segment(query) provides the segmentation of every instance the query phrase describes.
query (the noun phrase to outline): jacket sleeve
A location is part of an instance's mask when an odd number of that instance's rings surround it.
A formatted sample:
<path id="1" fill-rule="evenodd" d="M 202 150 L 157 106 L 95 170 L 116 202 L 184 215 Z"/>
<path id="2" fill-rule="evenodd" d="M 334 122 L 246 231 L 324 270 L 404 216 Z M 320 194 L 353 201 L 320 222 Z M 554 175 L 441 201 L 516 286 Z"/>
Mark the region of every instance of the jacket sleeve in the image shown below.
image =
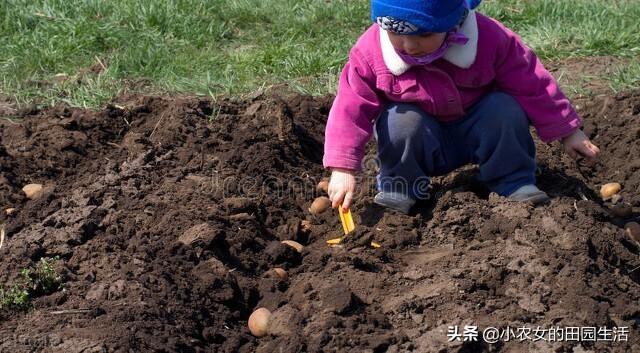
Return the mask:
<path id="1" fill-rule="evenodd" d="M 341 73 L 337 93 L 328 117 L 325 133 L 325 138 L 323 164 L 325 168 L 343 168 L 357 171 L 361 170 L 361 162 L 365 154 L 365 147 L 372 135 L 374 122 L 380 112 L 383 105 L 376 89 L 376 76 L 368 63 L 362 57 L 356 49 L 352 49 L 347 63 Z"/>
<path id="2" fill-rule="evenodd" d="M 570 134 L 581 126 L 581 119 L 550 73 L 544 67 L 533 51 L 524 44 L 518 36 L 503 26 L 499 26 L 503 32 L 500 44 L 498 44 L 496 65 L 496 75 L 497 89 L 511 95 L 519 102 L 543 142 L 555 141 Z"/>

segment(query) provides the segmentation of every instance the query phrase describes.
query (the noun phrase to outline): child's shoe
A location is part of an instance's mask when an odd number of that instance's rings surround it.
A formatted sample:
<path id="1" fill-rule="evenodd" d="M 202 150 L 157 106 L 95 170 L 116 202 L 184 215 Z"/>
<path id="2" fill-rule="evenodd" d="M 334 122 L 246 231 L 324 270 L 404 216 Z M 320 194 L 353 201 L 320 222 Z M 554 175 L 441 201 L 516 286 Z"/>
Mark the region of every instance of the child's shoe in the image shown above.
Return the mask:
<path id="1" fill-rule="evenodd" d="M 537 186 L 532 184 L 524 185 L 507 197 L 513 200 L 524 202 L 530 202 L 536 205 L 544 203 L 550 200 L 549 196 L 544 192 L 537 188 Z"/>
<path id="2" fill-rule="evenodd" d="M 374 203 L 386 207 L 399 211 L 403 213 L 408 214 L 410 209 L 415 203 L 416 201 L 404 194 L 393 192 L 379 192 L 374 198 Z"/>

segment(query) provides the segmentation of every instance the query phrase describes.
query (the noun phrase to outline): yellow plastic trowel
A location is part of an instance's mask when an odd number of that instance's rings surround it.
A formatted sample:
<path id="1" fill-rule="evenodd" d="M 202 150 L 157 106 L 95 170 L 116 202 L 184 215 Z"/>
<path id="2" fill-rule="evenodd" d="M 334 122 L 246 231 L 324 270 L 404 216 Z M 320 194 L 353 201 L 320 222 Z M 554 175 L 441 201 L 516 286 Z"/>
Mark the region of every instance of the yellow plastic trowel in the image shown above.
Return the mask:
<path id="1" fill-rule="evenodd" d="M 339 215 L 343 228 L 345 235 L 349 234 L 351 231 L 355 230 L 355 226 L 352 215 L 350 210 L 344 211 L 342 207 L 339 207 L 338 210 Z"/>
<path id="2" fill-rule="evenodd" d="M 341 205 L 338 209 L 339 216 L 343 227 L 344 234 L 347 235 L 354 230 L 355 230 L 355 226 L 352 215 L 350 210 L 344 211 Z M 328 240 L 327 243 L 328 245 L 333 246 L 339 245 L 343 239 L 341 236 L 340 238 L 336 238 Z M 375 248 L 380 248 L 381 246 L 377 243 L 371 241 L 371 246 Z"/>

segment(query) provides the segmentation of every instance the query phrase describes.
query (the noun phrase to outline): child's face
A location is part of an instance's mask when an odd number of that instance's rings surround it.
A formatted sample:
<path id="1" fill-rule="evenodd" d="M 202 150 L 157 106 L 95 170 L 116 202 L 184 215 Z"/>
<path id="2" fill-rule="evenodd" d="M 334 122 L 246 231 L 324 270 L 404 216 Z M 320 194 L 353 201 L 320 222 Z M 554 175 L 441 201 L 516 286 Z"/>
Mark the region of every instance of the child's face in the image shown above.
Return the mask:
<path id="1" fill-rule="evenodd" d="M 427 33 L 420 35 L 401 35 L 390 32 L 388 32 L 390 40 L 394 48 L 397 50 L 413 56 L 421 56 L 429 54 L 437 50 L 442 45 L 446 35 L 446 33 Z"/>

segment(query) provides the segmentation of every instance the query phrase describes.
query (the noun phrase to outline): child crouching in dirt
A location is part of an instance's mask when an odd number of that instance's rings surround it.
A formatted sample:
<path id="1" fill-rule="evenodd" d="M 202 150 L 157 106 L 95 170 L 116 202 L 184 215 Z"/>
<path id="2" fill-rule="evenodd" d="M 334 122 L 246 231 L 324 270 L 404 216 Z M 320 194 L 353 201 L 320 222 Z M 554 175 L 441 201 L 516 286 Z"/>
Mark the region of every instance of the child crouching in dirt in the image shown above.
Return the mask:
<path id="1" fill-rule="evenodd" d="M 560 140 L 566 152 L 574 159 L 581 155 L 592 165 L 600 151 L 580 129 L 581 119 L 550 74 L 533 53 L 515 34 L 498 22 L 473 10 L 481 0 L 372 0 L 371 5 L 373 24 L 359 39 L 352 49 L 340 78 L 338 92 L 329 115 L 325 137 L 324 166 L 332 170 L 328 193 L 334 207 L 350 208 L 355 192 L 355 174 L 360 171 L 366 144 L 374 132 L 377 140 L 380 171 L 377 180 L 378 193 L 374 199 L 375 203 L 407 213 L 416 201 L 427 197 L 426 185 L 430 176 L 442 175 L 466 164 L 479 164 L 479 179 L 492 191 L 512 199 L 537 204 L 548 201 L 548 195 L 536 187 L 535 145 L 529 130 L 529 122 L 533 125 L 541 139 L 546 142 Z"/>

